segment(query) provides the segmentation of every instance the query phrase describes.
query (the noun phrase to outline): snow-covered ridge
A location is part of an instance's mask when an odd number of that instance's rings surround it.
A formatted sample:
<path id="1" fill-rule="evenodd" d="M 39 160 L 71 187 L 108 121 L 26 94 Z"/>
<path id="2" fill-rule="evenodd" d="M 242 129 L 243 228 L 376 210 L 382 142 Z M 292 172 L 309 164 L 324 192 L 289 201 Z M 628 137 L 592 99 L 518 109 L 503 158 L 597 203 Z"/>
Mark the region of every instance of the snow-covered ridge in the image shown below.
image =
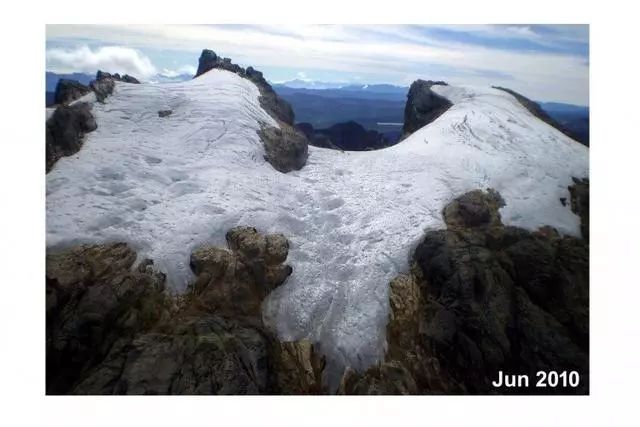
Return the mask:
<path id="1" fill-rule="evenodd" d="M 271 294 L 264 306 L 264 319 L 284 339 L 310 338 L 318 341 L 336 372 L 342 364 L 363 369 L 383 356 L 387 318 L 389 281 L 408 267 L 409 252 L 427 229 L 442 228 L 441 208 L 456 196 L 473 189 L 492 187 L 501 193 L 507 204 L 501 211 L 504 223 L 531 229 L 550 224 L 563 233 L 579 235 L 579 219 L 558 199 L 567 197 L 571 178 L 588 176 L 588 149 L 531 115 L 510 95 L 497 89 L 441 86 L 432 89 L 455 104 L 447 112 L 394 147 L 370 152 L 346 152 L 310 147 L 307 165 L 299 171 L 282 174 L 264 160 L 264 150 L 257 133 L 261 123 L 278 126 L 260 106 L 258 89 L 253 83 L 227 71 L 213 70 L 191 81 L 165 84 L 117 84 L 113 95 L 92 109 L 99 129 L 87 135 L 83 148 L 76 155 L 60 159 L 47 176 L 47 246 L 52 247 L 82 242 L 126 241 L 167 273 L 174 292 L 183 290 L 191 276 L 188 265 L 190 251 L 203 244 L 223 244 L 225 232 L 235 225 L 251 225 L 266 233 L 281 232 L 292 242 L 288 262 L 295 270 L 287 282 Z M 158 110 L 173 109 L 173 115 L 160 119 Z"/>

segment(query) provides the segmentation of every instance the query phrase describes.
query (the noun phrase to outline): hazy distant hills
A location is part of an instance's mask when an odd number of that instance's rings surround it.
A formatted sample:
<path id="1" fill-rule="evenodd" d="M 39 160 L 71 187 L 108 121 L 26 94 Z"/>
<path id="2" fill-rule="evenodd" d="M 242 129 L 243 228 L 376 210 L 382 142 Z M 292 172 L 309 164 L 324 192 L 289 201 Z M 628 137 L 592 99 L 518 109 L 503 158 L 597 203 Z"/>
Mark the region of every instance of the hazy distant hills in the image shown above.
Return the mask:
<path id="1" fill-rule="evenodd" d="M 350 85 L 339 88 L 316 89 L 302 88 L 294 88 L 281 84 L 274 84 L 273 88 L 278 94 L 292 105 L 298 123 L 303 122 L 310 123 L 316 129 L 328 128 L 338 123 L 354 121 L 362 125 L 365 129 L 374 130 L 382 133 L 394 142 L 399 137 L 403 121 L 404 109 L 408 88 L 404 87 L 388 85 Z"/>

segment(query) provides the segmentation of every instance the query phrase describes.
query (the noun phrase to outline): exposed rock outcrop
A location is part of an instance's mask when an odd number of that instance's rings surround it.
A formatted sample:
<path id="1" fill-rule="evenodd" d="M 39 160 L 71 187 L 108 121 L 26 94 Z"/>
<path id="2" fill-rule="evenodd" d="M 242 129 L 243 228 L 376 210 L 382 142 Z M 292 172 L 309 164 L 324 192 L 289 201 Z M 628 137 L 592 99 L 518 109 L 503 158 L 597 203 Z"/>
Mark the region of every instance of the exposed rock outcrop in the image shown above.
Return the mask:
<path id="1" fill-rule="evenodd" d="M 169 306 L 162 291 L 164 286 L 164 276 L 153 271 L 151 262 L 144 262 L 136 269 L 132 269 L 137 254 L 123 242 L 109 245 L 82 246 L 66 251 L 47 255 L 46 269 L 47 312 L 46 341 L 46 388 L 48 394 L 70 393 L 77 383 L 88 375 L 89 371 L 102 361 L 116 343 L 130 341 L 135 333 L 147 329 L 169 313 Z"/>
<path id="2" fill-rule="evenodd" d="M 259 132 L 265 146 L 266 160 L 270 162 L 275 169 L 284 173 L 302 168 L 306 162 L 308 151 L 308 142 L 306 136 L 294 129 L 294 114 L 290 105 L 276 93 L 260 72 L 250 66 L 245 69 L 236 64 L 232 63 L 230 59 L 221 57 L 211 50 L 205 48 L 200 55 L 198 69 L 195 78 L 213 69 L 221 69 L 235 73 L 253 82 L 258 88 L 260 92 L 259 100 L 262 108 L 278 123 L 280 129 L 265 127 Z"/>
<path id="3" fill-rule="evenodd" d="M 517 101 L 533 115 L 576 141 L 581 141 L 584 139 L 579 135 L 575 134 L 555 120 L 544 111 L 539 104 L 520 94 L 510 89 L 498 86 L 491 86 L 495 89 L 498 89 L 508 93 L 515 97 Z"/>
<path id="4" fill-rule="evenodd" d="M 498 209 L 504 203 L 496 192 L 473 191 L 454 200 L 442 211 L 448 229 L 428 232 L 413 254 L 411 275 L 397 278 L 390 286 L 391 311 L 387 334 L 389 348 L 386 361 L 362 374 L 346 372 L 339 392 L 351 394 L 393 393 L 482 394 L 502 393 L 527 394 L 537 393 L 586 394 L 589 389 L 588 243 L 582 239 L 563 237 L 549 227 L 534 232 L 502 225 Z M 577 387 L 535 388 L 538 370 L 553 371 L 578 371 L 581 383 Z M 527 374 L 530 379 L 529 387 L 521 388 L 494 388 L 491 383 L 497 379 L 499 370 L 509 374 Z"/>
<path id="5" fill-rule="evenodd" d="M 62 105 L 57 108 L 52 115 L 46 122 L 46 172 L 50 171 L 54 164 L 60 157 L 72 155 L 79 151 L 82 145 L 85 134 L 94 130 L 98 127 L 91 111 L 91 105 L 83 102 L 79 102 L 72 105 Z"/>
<path id="6" fill-rule="evenodd" d="M 571 208 L 574 213 L 580 217 L 581 221 L 581 234 L 584 239 L 589 240 L 589 213 L 590 209 L 589 196 L 589 178 L 583 178 L 581 179 L 573 177 L 574 184 L 568 187 L 570 194 L 570 198 Z"/>
<path id="7" fill-rule="evenodd" d="M 326 129 L 314 129 L 310 123 L 300 123 L 296 124 L 296 128 L 305 134 L 311 145 L 324 148 L 328 148 L 349 151 L 361 151 L 381 149 L 391 145 L 384 135 L 374 130 L 367 130 L 356 122 L 351 121 L 343 123 L 338 123 Z"/>
<path id="8" fill-rule="evenodd" d="M 54 104 L 67 104 L 91 92 L 91 88 L 75 80 L 65 79 L 60 79 L 56 86 L 54 98 Z"/>
<path id="9" fill-rule="evenodd" d="M 134 77 L 127 74 L 122 75 L 122 76 L 118 73 L 113 74 L 99 70 L 98 70 L 96 74 L 96 80 L 101 81 L 99 80 L 110 79 L 127 83 L 136 84 L 140 84 L 140 81 Z"/>
<path id="10" fill-rule="evenodd" d="M 308 155 L 308 143 L 306 138 L 303 133 L 290 126 L 282 126 L 279 128 L 268 126 L 263 126 L 259 132 L 260 137 L 263 142 L 265 150 L 265 159 L 277 170 L 284 173 L 301 169 L 306 163 Z"/>
<path id="11" fill-rule="evenodd" d="M 90 88 L 95 92 L 96 98 L 98 102 L 104 102 L 106 98 L 112 94 L 115 87 L 115 81 L 111 78 L 103 78 L 94 80 L 90 84 Z"/>
<path id="12" fill-rule="evenodd" d="M 95 119 L 91 113 L 92 105 L 85 102 L 66 105 L 84 95 L 93 91 L 98 102 L 103 102 L 108 96 L 112 94 L 115 87 L 115 81 L 137 84 L 141 83 L 136 79 L 126 74 L 124 76 L 98 71 L 95 79 L 87 86 L 73 80 L 60 79 L 56 87 L 55 100 L 56 104 L 60 104 L 46 123 L 46 172 L 49 172 L 57 160 L 61 157 L 72 155 L 79 151 L 82 145 L 85 134 L 96 129 L 97 125 Z"/>
<path id="13" fill-rule="evenodd" d="M 175 299 L 163 293 L 165 276 L 154 271 L 152 261 L 145 261 L 133 269 L 136 253 L 124 243 L 84 246 L 47 256 L 47 394 L 302 394 L 322 392 L 320 376 L 325 361 L 316 355 L 311 344 L 305 341 L 293 343 L 279 342 L 262 326 L 260 303 L 268 292 L 281 284 L 291 273 L 291 267 L 284 264 L 288 254 L 288 242 L 281 234 L 263 235 L 250 227 L 236 227 L 227 234 L 228 249 L 205 247 L 193 251 L 190 263 L 196 278 L 187 294 Z"/>
<path id="14" fill-rule="evenodd" d="M 403 134 L 402 138 L 406 137 L 417 130 L 432 122 L 449 109 L 452 105 L 450 101 L 432 91 L 431 87 L 435 85 L 447 85 L 447 83 L 440 81 L 426 81 L 419 79 L 411 84 L 407 97 L 407 102 L 405 106 L 404 117 Z"/>

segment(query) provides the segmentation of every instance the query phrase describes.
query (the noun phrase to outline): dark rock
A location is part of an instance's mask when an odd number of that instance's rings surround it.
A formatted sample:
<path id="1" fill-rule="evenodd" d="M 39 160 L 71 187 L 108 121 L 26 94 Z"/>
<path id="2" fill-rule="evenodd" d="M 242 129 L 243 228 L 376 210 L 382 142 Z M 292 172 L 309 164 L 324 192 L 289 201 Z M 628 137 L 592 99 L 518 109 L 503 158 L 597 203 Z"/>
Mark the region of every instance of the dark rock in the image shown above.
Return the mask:
<path id="1" fill-rule="evenodd" d="M 60 157 L 72 155 L 79 151 L 82 145 L 83 139 L 85 134 L 96 129 L 97 125 L 91 111 L 91 104 L 80 102 L 69 106 L 62 105 L 57 108 L 52 115 L 46 122 L 46 171 L 49 171 Z"/>
<path id="2" fill-rule="evenodd" d="M 166 117 L 172 114 L 174 112 L 171 110 L 159 110 L 158 113 L 159 117 Z"/>
<path id="3" fill-rule="evenodd" d="M 388 351 L 385 361 L 361 374 L 346 371 L 340 391 L 346 394 L 396 393 L 443 394 L 538 394 L 586 394 L 589 389 L 589 329 L 588 300 L 589 278 L 588 244 L 585 240 L 561 236 L 549 226 L 535 232 L 502 225 L 497 209 L 504 203 L 497 192 L 484 193 L 476 190 L 458 198 L 443 209 L 448 229 L 428 232 L 413 254 L 412 274 L 395 279 L 390 286 L 390 318 L 387 330 Z M 538 370 L 577 371 L 580 375 L 580 386 L 539 389 L 533 387 Z M 530 375 L 530 386 L 518 389 L 495 388 L 491 385 L 498 371 Z"/>
<path id="4" fill-rule="evenodd" d="M 504 206 L 504 201 L 498 193 L 490 188 L 486 193 L 480 190 L 475 190 L 464 194 L 454 200 L 443 209 L 443 216 L 446 224 L 450 227 L 460 226 L 467 227 L 472 227 L 500 222 L 500 216 L 497 210 Z"/>
<path id="5" fill-rule="evenodd" d="M 561 132 L 571 138 L 577 141 L 584 141 L 583 137 L 573 132 L 551 117 L 539 104 L 512 90 L 507 88 L 497 86 L 493 86 L 493 88 L 506 92 L 515 97 L 517 101 L 533 115 Z M 588 142 L 584 145 L 588 145 Z"/>
<path id="6" fill-rule="evenodd" d="M 136 268 L 132 268 L 137 256 L 125 243 L 83 246 L 47 256 L 47 394 L 304 394 L 325 392 L 321 383 L 324 361 L 307 341 L 279 342 L 262 325 L 260 303 L 269 291 L 282 283 L 291 273 L 291 267 L 283 264 L 288 255 L 288 242 L 281 234 L 263 235 L 250 227 L 236 227 L 227 234 L 229 249 L 202 247 L 192 253 L 191 266 L 197 277 L 186 294 L 175 298 L 163 293 L 165 276 L 154 271 L 152 260 L 143 260 Z"/>
<path id="7" fill-rule="evenodd" d="M 232 63 L 229 58 L 221 58 L 214 52 L 208 49 L 204 49 L 201 54 L 197 71 L 194 77 L 195 78 L 213 69 L 221 69 L 240 74 L 244 74 L 244 69 L 237 65 Z"/>
<path id="8" fill-rule="evenodd" d="M 111 79 L 113 79 L 113 77 L 110 73 L 101 71 L 102 70 L 98 70 L 96 74 L 96 80 Z"/>
<path id="9" fill-rule="evenodd" d="M 122 76 L 121 81 L 128 83 L 135 84 L 140 84 L 140 81 L 134 77 L 127 74 L 126 74 Z"/>
<path id="10" fill-rule="evenodd" d="M 137 256 L 125 243 L 106 245 L 80 246 L 71 250 L 47 255 L 46 272 L 47 310 L 46 339 L 47 380 L 46 388 L 48 394 L 68 393 L 86 372 L 105 357 L 113 344 L 131 337 L 136 332 L 147 329 L 166 314 L 164 295 L 162 291 L 164 286 L 164 276 L 151 270 L 130 270 Z"/>
<path id="11" fill-rule="evenodd" d="M 300 169 L 305 165 L 308 155 L 308 144 L 304 134 L 289 126 L 283 126 L 280 129 L 275 127 L 263 126 L 259 132 L 260 137 L 263 142 L 266 154 L 265 159 L 277 170 L 284 173 Z"/>
<path id="12" fill-rule="evenodd" d="M 216 53 L 208 49 L 204 49 L 201 54 L 197 71 L 194 77 L 195 78 L 214 68 L 218 60 Z"/>
<path id="13" fill-rule="evenodd" d="M 75 80 L 64 79 L 60 79 L 57 84 L 55 92 L 54 99 L 55 104 L 67 104 L 91 92 L 91 89 L 87 86 Z"/>
<path id="14" fill-rule="evenodd" d="M 102 77 L 95 80 L 90 83 L 90 88 L 95 92 L 96 98 L 99 102 L 104 102 L 107 97 L 112 94 L 115 87 L 115 81 L 111 78 Z"/>
<path id="15" fill-rule="evenodd" d="M 105 80 L 111 80 L 134 84 L 140 84 L 140 81 L 134 77 L 127 74 L 122 75 L 122 76 L 118 73 L 112 74 L 99 70 L 96 74 L 96 81 Z"/>
<path id="16" fill-rule="evenodd" d="M 419 79 L 412 83 L 407 96 L 407 102 L 405 106 L 403 132 L 403 138 L 437 119 L 441 115 L 453 105 L 445 98 L 438 95 L 430 89 L 435 85 L 446 85 L 446 83 L 441 81 L 425 81 Z"/>
<path id="17" fill-rule="evenodd" d="M 587 178 L 579 179 L 574 177 L 573 180 L 574 184 L 568 187 L 570 193 L 571 205 L 571 210 L 581 218 L 581 234 L 584 239 L 589 240 L 589 213 L 590 209 L 589 198 L 589 179 Z"/>

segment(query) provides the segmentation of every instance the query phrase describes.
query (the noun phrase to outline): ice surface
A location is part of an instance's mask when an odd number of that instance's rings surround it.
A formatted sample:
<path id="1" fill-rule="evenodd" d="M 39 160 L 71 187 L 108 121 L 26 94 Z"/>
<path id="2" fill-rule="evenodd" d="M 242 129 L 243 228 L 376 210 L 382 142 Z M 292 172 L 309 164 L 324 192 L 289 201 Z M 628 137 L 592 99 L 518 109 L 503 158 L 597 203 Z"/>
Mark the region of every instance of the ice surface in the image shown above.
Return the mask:
<path id="1" fill-rule="evenodd" d="M 167 274 L 174 292 L 183 291 L 191 277 L 188 265 L 191 250 L 205 244 L 223 245 L 226 231 L 236 225 L 253 225 L 263 232 L 282 232 L 292 243 L 288 261 L 295 271 L 286 283 L 271 294 L 264 305 L 264 320 L 284 339 L 310 338 L 320 343 L 335 376 L 345 364 L 360 370 L 380 359 L 384 352 L 389 280 L 408 269 L 408 256 L 426 230 L 444 227 L 440 211 L 451 199 L 471 189 L 493 187 L 501 193 L 507 203 L 501 212 L 504 223 L 531 229 L 548 224 L 567 234 L 579 234 L 579 218 L 558 200 L 567 197 L 571 178 L 588 176 L 588 149 L 531 115 L 507 92 L 484 88 L 436 86 L 432 89 L 455 104 L 437 120 L 395 146 L 372 152 L 345 152 L 311 147 L 307 165 L 300 171 L 284 174 L 275 171 L 263 158 L 264 150 L 257 134 L 261 122 L 277 125 L 258 105 L 259 90 L 250 82 L 226 71 L 214 70 L 192 81 L 166 84 L 117 84 L 113 95 L 93 108 L 99 128 L 88 135 L 83 148 L 76 155 L 59 160 L 47 177 L 47 246 L 58 247 L 81 242 L 128 241 L 145 257 L 151 258 Z M 158 118 L 158 110 L 173 109 L 172 116 Z"/>

